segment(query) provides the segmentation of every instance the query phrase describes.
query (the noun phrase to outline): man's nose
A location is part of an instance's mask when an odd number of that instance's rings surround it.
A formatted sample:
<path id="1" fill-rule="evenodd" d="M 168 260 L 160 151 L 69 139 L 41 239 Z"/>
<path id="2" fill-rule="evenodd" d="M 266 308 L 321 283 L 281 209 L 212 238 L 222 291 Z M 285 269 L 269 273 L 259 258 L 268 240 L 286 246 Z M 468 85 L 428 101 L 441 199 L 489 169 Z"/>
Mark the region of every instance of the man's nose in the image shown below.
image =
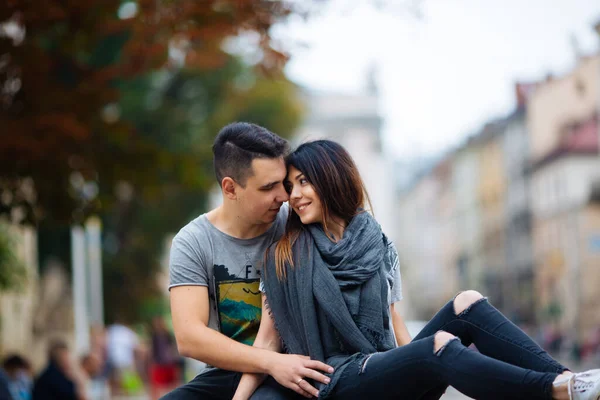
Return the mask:
<path id="1" fill-rule="evenodd" d="M 289 197 L 290 197 L 284 187 L 283 189 L 279 190 L 276 197 L 276 201 L 279 202 L 283 203 L 284 202 L 289 201 Z"/>

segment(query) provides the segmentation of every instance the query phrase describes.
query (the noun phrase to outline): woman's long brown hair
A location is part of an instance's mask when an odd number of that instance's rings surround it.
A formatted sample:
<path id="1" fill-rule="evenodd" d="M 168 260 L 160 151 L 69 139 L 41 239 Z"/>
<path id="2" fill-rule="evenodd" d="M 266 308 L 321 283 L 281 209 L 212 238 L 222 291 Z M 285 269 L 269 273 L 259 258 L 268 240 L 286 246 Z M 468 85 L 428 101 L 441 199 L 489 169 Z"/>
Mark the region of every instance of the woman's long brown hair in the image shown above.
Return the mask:
<path id="1" fill-rule="evenodd" d="M 343 220 L 348 224 L 364 207 L 366 201 L 372 210 L 370 201 L 357 167 L 348 152 L 338 143 L 328 140 L 318 140 L 302 144 L 286 158 L 286 168 L 292 166 L 299 170 L 313 187 L 321 202 L 323 227 L 324 231 L 329 235 L 329 228 L 326 223 L 331 222 L 330 216 L 334 216 Z M 275 247 L 275 261 L 277 277 L 281 280 L 286 278 L 286 263 L 294 268 L 294 256 L 292 248 L 300 233 L 305 228 L 299 217 L 294 211 L 290 210 L 284 234 Z"/>

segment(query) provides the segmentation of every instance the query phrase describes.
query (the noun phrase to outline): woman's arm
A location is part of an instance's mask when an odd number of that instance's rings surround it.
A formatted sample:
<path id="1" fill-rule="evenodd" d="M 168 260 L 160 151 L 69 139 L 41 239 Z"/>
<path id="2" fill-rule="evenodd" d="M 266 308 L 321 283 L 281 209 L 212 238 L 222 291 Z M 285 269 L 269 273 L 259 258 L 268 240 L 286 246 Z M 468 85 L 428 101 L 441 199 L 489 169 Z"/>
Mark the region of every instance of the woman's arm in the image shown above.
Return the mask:
<path id="1" fill-rule="evenodd" d="M 264 294 L 262 296 L 262 315 L 259 329 L 253 346 L 277 352 L 281 352 L 281 341 L 271 316 L 266 308 L 266 298 Z M 247 400 L 261 384 L 267 376 L 266 374 L 258 374 L 244 373 L 241 379 L 233 399 L 236 400 Z"/>
<path id="2" fill-rule="evenodd" d="M 395 303 L 390 304 L 390 312 L 395 335 L 398 346 L 402 346 L 407 344 L 411 342 L 411 338 L 402 316 L 395 309 Z"/>

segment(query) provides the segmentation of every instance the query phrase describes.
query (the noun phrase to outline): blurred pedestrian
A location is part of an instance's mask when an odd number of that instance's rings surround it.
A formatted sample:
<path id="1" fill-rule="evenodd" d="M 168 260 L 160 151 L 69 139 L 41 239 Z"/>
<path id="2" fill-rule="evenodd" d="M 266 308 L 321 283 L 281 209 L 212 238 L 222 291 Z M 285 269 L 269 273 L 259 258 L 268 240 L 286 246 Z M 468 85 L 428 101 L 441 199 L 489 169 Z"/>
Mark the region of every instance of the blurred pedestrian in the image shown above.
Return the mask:
<path id="1" fill-rule="evenodd" d="M 178 354 L 173 335 L 168 329 L 163 318 L 157 316 L 152 319 L 151 328 L 151 348 L 150 381 L 152 396 L 153 399 L 157 399 L 164 394 L 174 389 L 178 385 L 180 375 L 178 359 Z"/>
<path id="2" fill-rule="evenodd" d="M 33 383 L 33 374 L 30 363 L 24 358 L 15 354 L 5 358 L 2 365 L 8 379 L 8 387 L 14 400 L 30 400 Z"/>
<path id="3" fill-rule="evenodd" d="M 50 345 L 49 352 L 49 361 L 47 366 L 34 382 L 32 400 L 87 400 L 82 377 L 78 372 L 76 364 L 73 360 L 71 352 L 65 342 L 61 341 L 55 341 Z"/>
<path id="4" fill-rule="evenodd" d="M 106 328 L 101 325 L 93 325 L 90 330 L 90 353 L 94 353 L 100 360 L 102 368 L 102 376 L 106 378 L 109 376 L 107 342 L 107 335 Z"/>
<path id="5" fill-rule="evenodd" d="M 111 391 L 117 394 L 122 394 L 128 392 L 135 391 L 142 385 L 136 367 L 136 352 L 140 347 L 140 342 L 137 334 L 131 329 L 121 322 L 118 321 L 107 328 L 107 352 L 110 371 Z"/>
<path id="6" fill-rule="evenodd" d="M 90 352 L 82 357 L 80 362 L 82 371 L 84 373 L 85 383 L 85 392 L 89 400 L 110 400 L 110 392 L 108 382 L 105 376 L 103 376 L 103 363 L 101 357 L 94 352 Z"/>
<path id="7" fill-rule="evenodd" d="M 8 378 L 4 371 L 0 368 L 0 400 L 14 400 L 9 390 L 9 383 Z"/>

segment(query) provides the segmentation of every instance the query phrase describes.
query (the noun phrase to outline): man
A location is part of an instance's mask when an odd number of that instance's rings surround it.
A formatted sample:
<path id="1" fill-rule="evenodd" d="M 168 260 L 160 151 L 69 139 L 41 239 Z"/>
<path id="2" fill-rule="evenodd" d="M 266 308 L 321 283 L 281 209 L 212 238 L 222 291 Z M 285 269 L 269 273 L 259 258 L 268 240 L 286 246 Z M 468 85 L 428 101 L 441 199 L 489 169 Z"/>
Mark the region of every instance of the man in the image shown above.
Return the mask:
<path id="1" fill-rule="evenodd" d="M 114 394 L 125 394 L 127 391 L 127 376 L 137 376 L 136 357 L 140 348 L 140 342 L 136 333 L 122 322 L 122 318 L 118 316 L 116 321 L 108 327 L 106 339 L 107 357 L 109 366 L 111 371 L 110 376 L 111 389 Z"/>
<path id="2" fill-rule="evenodd" d="M 33 387 L 32 400 L 76 400 L 85 399 L 84 390 L 81 379 L 77 374 L 76 368 L 73 362 L 71 354 L 66 344 L 61 341 L 57 341 L 50 344 L 49 355 L 49 362 L 47 367 L 36 380 Z"/>
<path id="3" fill-rule="evenodd" d="M 27 360 L 18 355 L 14 354 L 5 358 L 2 365 L 8 379 L 8 384 L 13 400 L 27 400 L 31 398 L 32 380 L 33 375 L 31 366 Z"/>
<path id="4" fill-rule="evenodd" d="M 172 243 L 170 259 L 170 296 L 173 325 L 178 348 L 181 355 L 200 360 L 215 368 L 210 368 L 187 384 L 166 395 L 163 400 L 188 399 L 231 399 L 243 372 L 271 375 L 278 382 L 268 379 L 255 393 L 252 399 L 269 398 L 289 398 L 301 394 L 308 397 L 317 395 L 317 390 L 303 378 L 310 378 L 326 383 L 328 378 L 320 372 L 331 372 L 331 368 L 323 363 L 295 355 L 281 354 L 269 350 L 251 347 L 258 330 L 263 299 L 259 287 L 259 270 L 267 248 L 280 237 L 283 232 L 288 210 L 283 204 L 289 199 L 283 185 L 286 174 L 284 157 L 288 150 L 288 142 L 262 127 L 247 123 L 233 123 L 223 128 L 217 136 L 213 145 L 214 167 L 223 198 L 222 205 L 193 220 L 176 235 Z"/>
<path id="5" fill-rule="evenodd" d="M 103 362 L 101 357 L 94 352 L 90 352 L 81 357 L 80 362 L 80 366 L 84 376 L 85 393 L 88 400 L 106 400 L 110 399 L 110 391 L 108 381 L 102 377 Z"/>
<path id="6" fill-rule="evenodd" d="M 9 386 L 9 382 L 8 378 L 2 369 L 0 369 L 0 400 L 14 400 L 10 392 Z"/>

